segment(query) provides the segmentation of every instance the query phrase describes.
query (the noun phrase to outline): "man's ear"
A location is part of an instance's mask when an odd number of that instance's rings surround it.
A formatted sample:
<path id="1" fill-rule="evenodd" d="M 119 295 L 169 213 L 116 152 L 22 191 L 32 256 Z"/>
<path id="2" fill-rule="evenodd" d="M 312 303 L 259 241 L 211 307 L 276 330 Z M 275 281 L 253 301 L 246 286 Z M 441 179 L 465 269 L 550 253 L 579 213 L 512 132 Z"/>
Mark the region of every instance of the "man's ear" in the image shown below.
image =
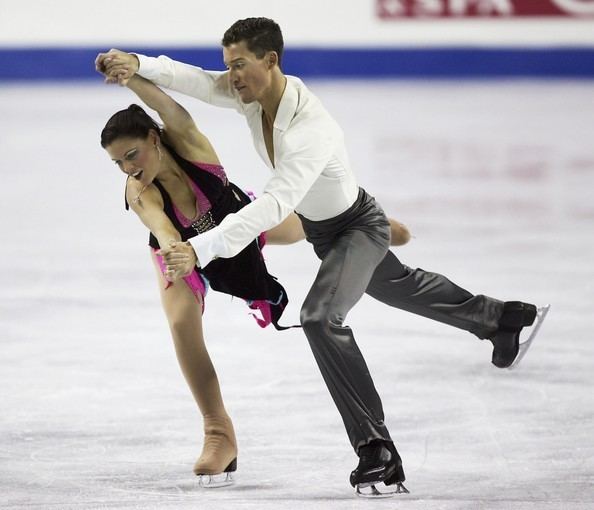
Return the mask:
<path id="1" fill-rule="evenodd" d="M 278 65 L 278 56 L 276 52 L 274 51 L 269 51 L 267 57 L 267 63 L 269 67 L 269 68 L 273 68 L 276 65 Z"/>

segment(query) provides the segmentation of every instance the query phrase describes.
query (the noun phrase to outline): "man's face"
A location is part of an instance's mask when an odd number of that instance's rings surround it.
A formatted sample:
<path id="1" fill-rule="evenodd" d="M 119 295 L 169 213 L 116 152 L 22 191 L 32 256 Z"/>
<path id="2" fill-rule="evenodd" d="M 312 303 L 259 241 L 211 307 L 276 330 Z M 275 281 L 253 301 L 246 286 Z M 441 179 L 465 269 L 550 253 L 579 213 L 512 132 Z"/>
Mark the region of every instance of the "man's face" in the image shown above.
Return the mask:
<path id="1" fill-rule="evenodd" d="M 263 99 L 271 83 L 272 67 L 266 53 L 262 59 L 258 59 L 255 54 L 248 50 L 245 40 L 223 48 L 223 52 L 224 62 L 229 71 L 229 78 L 232 88 L 235 89 L 244 103 L 249 103 Z"/>

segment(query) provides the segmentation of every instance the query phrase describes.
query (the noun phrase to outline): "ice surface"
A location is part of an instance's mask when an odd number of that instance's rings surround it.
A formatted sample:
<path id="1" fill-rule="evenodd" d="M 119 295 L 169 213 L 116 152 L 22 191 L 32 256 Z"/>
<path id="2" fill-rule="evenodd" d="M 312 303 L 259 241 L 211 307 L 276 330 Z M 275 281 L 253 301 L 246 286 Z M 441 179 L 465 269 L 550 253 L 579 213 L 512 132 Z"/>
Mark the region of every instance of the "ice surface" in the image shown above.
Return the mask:
<path id="1" fill-rule="evenodd" d="M 550 313 L 528 355 L 515 372 L 490 366 L 491 345 L 454 329 L 392 309 L 364 297 L 348 318 L 383 398 L 386 421 L 404 460 L 410 494 L 394 500 L 372 502 L 356 499 L 347 477 L 357 461 L 301 331 L 260 330 L 240 301 L 210 292 L 204 317 L 207 341 L 240 442 L 239 468 L 234 488 L 201 490 L 191 468 L 201 446 L 201 420 L 176 363 L 148 255 L 144 228 L 123 206 L 123 178 L 99 145 L 99 133 L 109 115 L 135 101 L 127 90 L 103 85 L 5 85 L 0 87 L 0 222 L 3 241 L 0 262 L 0 509 L 322 509 L 381 508 L 418 509 L 584 510 L 594 508 L 594 344 L 592 340 L 594 261 L 594 90 L 591 83 L 539 82 L 313 82 L 312 87 L 343 126 L 359 181 L 378 198 L 388 213 L 406 223 L 416 238 L 396 252 L 405 264 L 443 273 L 472 292 L 553 305 Z M 244 187 L 260 191 L 268 173 L 253 151 L 245 123 L 240 116 L 178 96 L 213 142 L 232 179 Z M 279 276 L 291 295 L 285 323 L 298 322 L 299 308 L 318 265 L 307 243 L 265 249 L 271 273 Z"/>

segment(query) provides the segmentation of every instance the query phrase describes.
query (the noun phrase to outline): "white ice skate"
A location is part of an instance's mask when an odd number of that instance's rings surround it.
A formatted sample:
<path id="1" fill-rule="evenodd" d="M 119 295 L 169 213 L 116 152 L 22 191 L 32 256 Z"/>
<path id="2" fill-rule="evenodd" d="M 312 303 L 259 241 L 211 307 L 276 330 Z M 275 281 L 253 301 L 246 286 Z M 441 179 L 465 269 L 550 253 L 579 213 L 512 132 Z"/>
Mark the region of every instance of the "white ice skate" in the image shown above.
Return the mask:
<path id="1" fill-rule="evenodd" d="M 527 339 L 519 344 L 519 348 L 518 353 L 515 359 L 508 369 L 514 369 L 520 362 L 523 358 L 530 347 L 536 336 L 550 308 L 550 303 L 541 307 L 537 309 L 537 315 L 534 323 Z"/>
<path id="2" fill-rule="evenodd" d="M 358 497 L 370 499 L 389 498 L 394 496 L 397 494 L 408 494 L 409 490 L 404 486 L 402 482 L 397 482 L 396 484 L 387 486 L 382 483 L 381 491 L 375 486 L 378 484 L 357 484 L 356 489 L 356 493 Z"/>
<path id="3" fill-rule="evenodd" d="M 210 475 L 198 475 L 199 480 L 198 482 L 199 486 L 208 489 L 226 487 L 234 484 L 235 480 L 232 472 L 225 472 L 220 474 Z"/>

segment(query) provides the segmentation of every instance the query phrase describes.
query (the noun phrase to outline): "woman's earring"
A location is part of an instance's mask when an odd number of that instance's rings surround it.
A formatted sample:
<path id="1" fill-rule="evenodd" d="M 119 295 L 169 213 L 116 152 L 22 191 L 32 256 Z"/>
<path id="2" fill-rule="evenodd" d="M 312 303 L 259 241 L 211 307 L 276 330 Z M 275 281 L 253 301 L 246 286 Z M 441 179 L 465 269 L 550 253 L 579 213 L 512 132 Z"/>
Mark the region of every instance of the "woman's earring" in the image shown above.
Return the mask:
<path id="1" fill-rule="evenodd" d="M 160 162 L 162 158 L 162 153 L 159 145 L 155 145 L 156 148 L 158 153 L 158 158 Z"/>

